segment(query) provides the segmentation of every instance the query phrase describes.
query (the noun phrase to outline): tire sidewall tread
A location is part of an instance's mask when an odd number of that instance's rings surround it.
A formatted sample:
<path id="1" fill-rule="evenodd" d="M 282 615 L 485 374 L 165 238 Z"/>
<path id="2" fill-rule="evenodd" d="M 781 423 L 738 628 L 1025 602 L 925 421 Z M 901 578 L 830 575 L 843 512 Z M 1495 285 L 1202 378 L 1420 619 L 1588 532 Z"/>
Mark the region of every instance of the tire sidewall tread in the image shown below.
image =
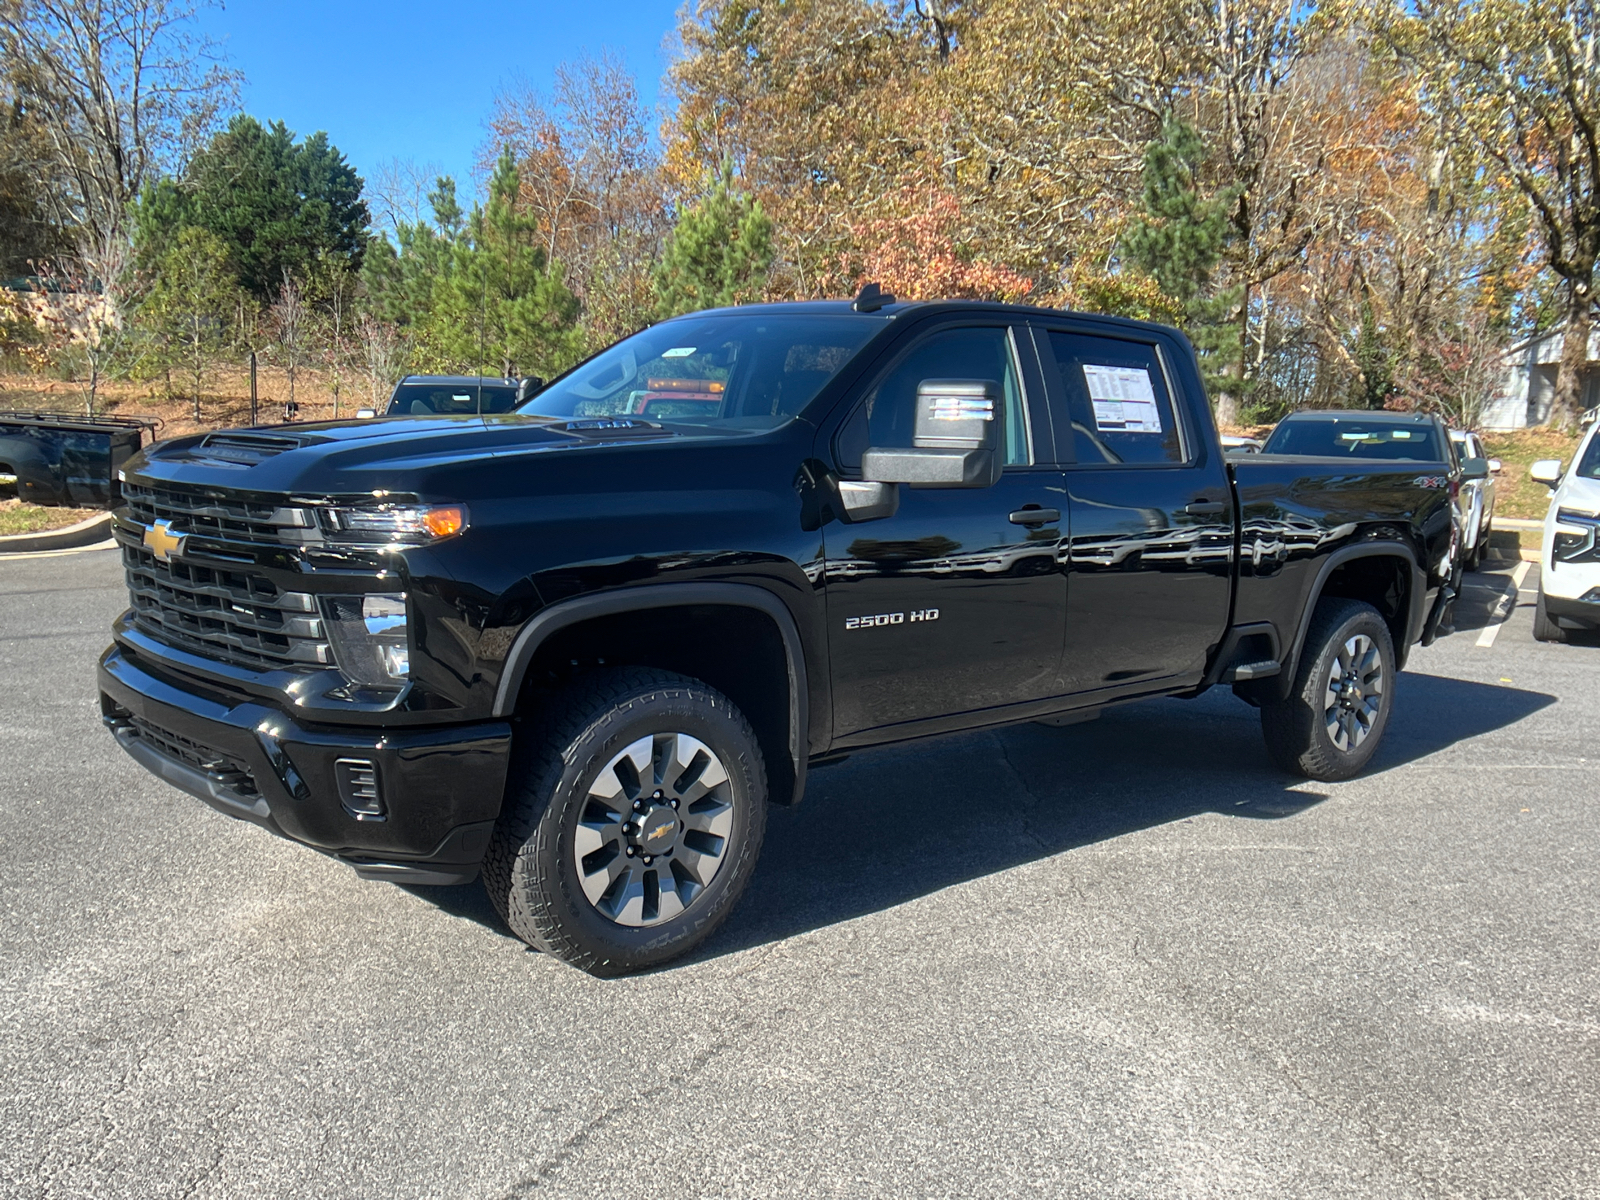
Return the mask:
<path id="1" fill-rule="evenodd" d="M 491 902 L 516 934 L 533 947 L 598 976 L 611 976 L 653 967 L 688 952 L 711 935 L 737 901 L 753 870 L 763 837 L 766 799 L 765 768 L 753 729 L 739 711 L 715 689 L 689 677 L 647 668 L 618 668 L 589 675 L 549 699 L 517 737 L 503 812 L 485 857 L 483 877 Z M 571 832 L 587 798 L 588 783 L 618 751 L 644 734 L 643 724 L 690 734 L 714 747 L 734 782 L 735 812 L 729 855 L 708 887 L 681 916 L 659 925 L 635 928 L 616 925 L 594 909 L 582 891 L 571 862 Z"/>
<path id="2" fill-rule="evenodd" d="M 1318 602 L 1306 635 L 1293 690 L 1285 700 L 1261 707 L 1262 730 L 1270 755 L 1279 766 L 1295 774 L 1322 781 L 1336 781 L 1351 778 L 1367 766 L 1382 740 L 1393 708 L 1397 673 L 1393 638 L 1386 622 L 1372 605 L 1353 599 L 1327 597 Z M 1326 676 L 1336 651 L 1348 638 L 1365 633 L 1379 646 L 1385 672 L 1384 697 L 1375 729 L 1353 751 L 1340 751 L 1325 731 L 1323 702 Z"/>

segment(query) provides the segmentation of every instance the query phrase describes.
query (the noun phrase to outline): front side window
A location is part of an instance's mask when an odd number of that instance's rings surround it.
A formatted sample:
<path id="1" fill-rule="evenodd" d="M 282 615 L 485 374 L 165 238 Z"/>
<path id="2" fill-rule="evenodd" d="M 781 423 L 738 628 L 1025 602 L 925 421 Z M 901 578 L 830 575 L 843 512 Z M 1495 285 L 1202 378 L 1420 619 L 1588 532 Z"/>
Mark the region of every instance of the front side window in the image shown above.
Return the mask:
<path id="1" fill-rule="evenodd" d="M 1023 466 L 1031 463 L 1028 421 L 1009 331 L 999 326 L 943 329 L 927 336 L 877 381 L 841 430 L 837 444 L 841 467 L 858 470 L 863 452 L 870 447 L 889 449 L 913 447 L 918 387 L 925 379 L 989 380 L 1000 383 L 1005 403 L 1005 466 Z"/>
<path id="2" fill-rule="evenodd" d="M 655 421 L 753 429 L 773 428 L 799 413 L 889 319 L 877 315 L 781 314 L 764 312 L 684 318 L 665 322 L 630 337 L 573 369 L 531 398 L 518 411 L 525 414 L 569 418 L 633 416 Z"/>
<path id="3" fill-rule="evenodd" d="M 1081 465 L 1165 464 L 1183 462 L 1182 441 L 1156 347 L 1146 343 L 1052 330 L 1048 336 L 1067 405 L 1076 461 Z"/>

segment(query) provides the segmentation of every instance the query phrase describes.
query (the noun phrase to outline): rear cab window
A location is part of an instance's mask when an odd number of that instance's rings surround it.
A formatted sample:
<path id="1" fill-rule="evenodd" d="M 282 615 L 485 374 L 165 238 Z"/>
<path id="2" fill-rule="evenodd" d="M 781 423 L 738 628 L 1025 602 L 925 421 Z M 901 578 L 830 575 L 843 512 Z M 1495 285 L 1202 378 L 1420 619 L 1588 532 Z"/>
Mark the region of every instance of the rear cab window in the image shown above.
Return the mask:
<path id="1" fill-rule="evenodd" d="M 1180 464 L 1186 461 L 1184 437 L 1159 351 L 1154 343 L 1057 329 L 1040 330 L 1045 371 L 1055 373 L 1060 383 L 1059 401 L 1066 409 L 1056 414 L 1057 437 L 1065 427 L 1071 430 L 1073 457 L 1079 466 L 1106 466 Z"/>
<path id="2" fill-rule="evenodd" d="M 1286 418 L 1270 436 L 1263 453 L 1313 457 L 1374 459 L 1393 461 L 1453 462 L 1452 451 L 1441 445 L 1437 430 L 1431 423 L 1408 423 L 1373 421 L 1357 417 L 1330 417 Z"/>

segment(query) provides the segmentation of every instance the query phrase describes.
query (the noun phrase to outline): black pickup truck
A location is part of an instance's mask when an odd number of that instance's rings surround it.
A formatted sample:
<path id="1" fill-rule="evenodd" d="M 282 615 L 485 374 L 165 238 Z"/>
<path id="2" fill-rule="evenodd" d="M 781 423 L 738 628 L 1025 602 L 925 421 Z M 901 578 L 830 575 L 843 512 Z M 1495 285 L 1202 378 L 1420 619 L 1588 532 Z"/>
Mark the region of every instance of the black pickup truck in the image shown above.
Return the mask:
<path id="1" fill-rule="evenodd" d="M 136 418 L 94 417 L 55 412 L 0 411 L 0 500 L 12 496 L 33 504 L 108 508 L 120 503 L 116 473 L 141 447 L 145 433 L 155 422 Z"/>
<path id="2" fill-rule="evenodd" d="M 1360 771 L 1381 739 L 1409 646 L 1432 638 L 1449 605 L 1455 569 L 1451 463 L 1223 455 L 1189 343 L 1173 329 L 1123 320 L 977 302 L 897 303 L 868 291 L 855 300 L 713 310 L 657 324 L 580 364 L 508 414 L 422 417 L 221 432 L 166 441 L 127 464 L 116 525 L 131 601 L 98 668 L 104 722 L 138 762 L 218 809 L 343 860 L 365 877 L 446 885 L 482 879 L 512 929 L 531 944 L 599 975 L 653 966 L 696 946 L 728 912 L 750 875 L 762 840 L 765 804 L 800 801 L 809 765 L 875 744 L 1020 721 L 1062 722 L 1147 696 L 1193 696 L 1222 683 L 1260 710 L 1268 752 L 1286 770 L 1328 780 Z"/>

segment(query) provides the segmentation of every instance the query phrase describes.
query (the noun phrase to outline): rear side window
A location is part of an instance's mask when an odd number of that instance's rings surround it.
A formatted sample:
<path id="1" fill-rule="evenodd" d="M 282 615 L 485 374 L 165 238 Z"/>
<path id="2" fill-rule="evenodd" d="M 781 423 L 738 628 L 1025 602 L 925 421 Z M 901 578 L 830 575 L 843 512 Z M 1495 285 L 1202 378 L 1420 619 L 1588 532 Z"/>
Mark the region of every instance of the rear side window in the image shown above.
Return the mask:
<path id="1" fill-rule="evenodd" d="M 1077 463 L 1087 465 L 1163 464 L 1183 462 L 1182 441 L 1156 348 L 1145 343 L 1052 330 L 1048 336 L 1065 397 Z"/>
<path id="2" fill-rule="evenodd" d="M 1264 453 L 1299 456 L 1353 458 L 1402 461 L 1450 462 L 1450 452 L 1440 445 L 1436 430 L 1431 424 L 1376 422 L 1356 417 L 1291 419 L 1281 422 L 1264 447 Z"/>

